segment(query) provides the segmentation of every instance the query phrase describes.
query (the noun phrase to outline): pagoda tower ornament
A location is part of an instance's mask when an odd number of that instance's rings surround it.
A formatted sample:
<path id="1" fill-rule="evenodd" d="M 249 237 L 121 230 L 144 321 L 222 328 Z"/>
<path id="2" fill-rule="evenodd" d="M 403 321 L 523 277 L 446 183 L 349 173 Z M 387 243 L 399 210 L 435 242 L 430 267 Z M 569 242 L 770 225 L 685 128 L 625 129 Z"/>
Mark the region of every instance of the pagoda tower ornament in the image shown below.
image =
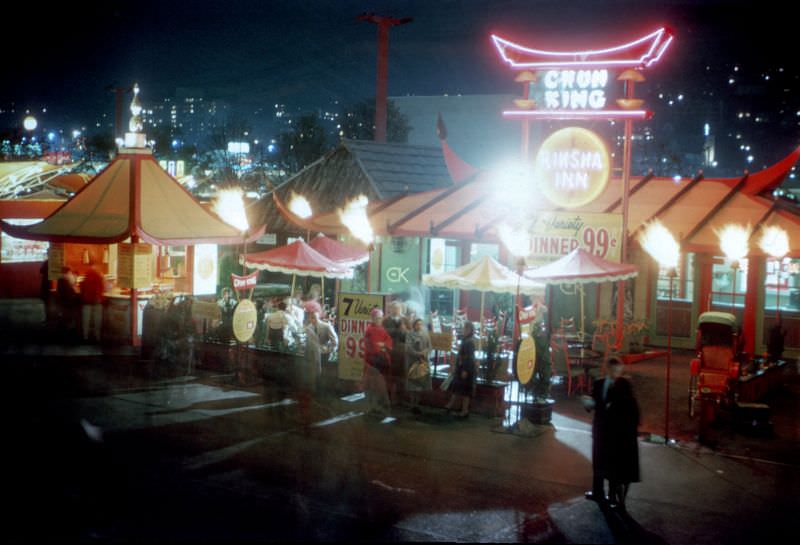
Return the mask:
<path id="1" fill-rule="evenodd" d="M 133 97 L 130 106 L 131 117 L 129 123 L 129 132 L 125 133 L 124 146 L 127 148 L 146 148 L 146 137 L 143 131 L 143 125 L 141 117 L 142 107 L 139 97 L 140 88 L 136 82 L 133 87 Z"/>

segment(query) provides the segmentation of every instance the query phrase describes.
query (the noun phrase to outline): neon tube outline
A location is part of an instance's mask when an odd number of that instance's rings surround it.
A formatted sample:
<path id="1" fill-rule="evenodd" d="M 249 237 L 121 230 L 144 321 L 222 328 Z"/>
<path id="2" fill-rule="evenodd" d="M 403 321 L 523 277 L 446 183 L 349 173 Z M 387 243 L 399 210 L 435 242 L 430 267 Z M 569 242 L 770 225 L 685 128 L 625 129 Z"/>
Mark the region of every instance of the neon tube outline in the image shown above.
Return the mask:
<path id="1" fill-rule="evenodd" d="M 527 117 L 547 119 L 649 119 L 654 113 L 648 110 L 596 110 L 590 111 L 574 110 L 508 110 L 502 112 L 504 116 L 508 117 L 519 118 Z"/>
<path id="2" fill-rule="evenodd" d="M 643 37 L 628 43 L 604 49 L 569 52 L 559 51 L 547 51 L 525 47 L 495 35 L 491 35 L 492 40 L 502 59 L 514 69 L 546 69 L 592 67 L 604 66 L 615 67 L 646 68 L 659 61 L 671 43 L 674 37 L 669 29 L 663 27 Z M 638 58 L 596 60 L 584 60 L 589 57 L 609 54 L 629 50 L 649 40 L 653 42 L 650 48 Z M 507 49 L 523 54 L 550 57 L 568 57 L 574 60 L 559 59 L 523 62 L 518 62 L 510 58 L 505 54 Z"/>

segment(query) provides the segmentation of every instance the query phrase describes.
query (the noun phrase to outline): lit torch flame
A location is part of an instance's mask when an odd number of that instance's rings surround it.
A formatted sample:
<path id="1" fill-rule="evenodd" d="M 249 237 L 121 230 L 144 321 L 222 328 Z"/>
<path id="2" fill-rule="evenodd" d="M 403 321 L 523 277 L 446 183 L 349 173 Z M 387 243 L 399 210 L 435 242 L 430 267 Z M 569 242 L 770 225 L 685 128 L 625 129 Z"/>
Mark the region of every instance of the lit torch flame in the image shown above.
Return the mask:
<path id="1" fill-rule="evenodd" d="M 648 224 L 639 236 L 639 241 L 642 247 L 665 269 L 673 269 L 677 268 L 680 256 L 680 247 L 671 232 L 658 220 L 655 220 Z"/>
<path id="2" fill-rule="evenodd" d="M 246 231 L 249 227 L 244 205 L 243 192 L 241 188 L 226 188 L 218 191 L 215 200 L 213 208 L 217 215 L 224 221 L 242 232 Z"/>
<path id="3" fill-rule="evenodd" d="M 780 227 L 774 226 L 763 227 L 762 237 L 759 242 L 761 249 L 770 256 L 777 259 L 781 259 L 789 252 L 789 244 L 787 232 Z"/>
<path id="4" fill-rule="evenodd" d="M 736 263 L 737 263 L 748 254 L 748 243 L 751 231 L 751 227 L 734 224 L 727 224 L 720 229 L 715 231 L 719 239 L 720 247 L 727 258 Z"/>
<path id="5" fill-rule="evenodd" d="M 301 218 L 306 219 L 313 215 L 312 209 L 308 200 L 304 197 L 292 191 L 291 194 L 291 198 L 289 204 L 289 209 L 292 213 Z"/>
<path id="6" fill-rule="evenodd" d="M 338 209 L 338 214 L 343 225 L 345 225 L 353 236 L 365 244 L 368 245 L 372 243 L 374 236 L 373 231 L 368 219 L 367 212 L 368 198 L 362 194 L 348 202 L 344 209 Z"/>

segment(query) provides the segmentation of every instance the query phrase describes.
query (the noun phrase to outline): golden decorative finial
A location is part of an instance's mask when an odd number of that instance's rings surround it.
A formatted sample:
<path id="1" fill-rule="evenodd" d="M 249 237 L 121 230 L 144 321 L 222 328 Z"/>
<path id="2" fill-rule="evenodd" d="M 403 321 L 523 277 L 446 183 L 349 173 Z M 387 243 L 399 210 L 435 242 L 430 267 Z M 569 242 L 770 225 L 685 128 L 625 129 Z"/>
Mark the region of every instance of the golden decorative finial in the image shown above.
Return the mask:
<path id="1" fill-rule="evenodd" d="M 143 110 L 139 96 L 140 89 L 136 82 L 133 87 L 133 97 L 130 106 L 131 117 L 129 123 L 129 131 L 125 135 L 124 144 L 126 148 L 145 148 L 146 144 L 146 138 L 143 132 L 143 125 L 141 115 Z"/>
<path id="2" fill-rule="evenodd" d="M 142 131 L 143 127 L 140 115 L 142 111 L 142 106 L 138 95 L 140 90 L 138 85 L 136 82 L 133 87 L 133 93 L 134 95 L 130 107 L 130 111 L 132 116 L 129 122 L 129 131 L 133 133 L 138 133 Z"/>

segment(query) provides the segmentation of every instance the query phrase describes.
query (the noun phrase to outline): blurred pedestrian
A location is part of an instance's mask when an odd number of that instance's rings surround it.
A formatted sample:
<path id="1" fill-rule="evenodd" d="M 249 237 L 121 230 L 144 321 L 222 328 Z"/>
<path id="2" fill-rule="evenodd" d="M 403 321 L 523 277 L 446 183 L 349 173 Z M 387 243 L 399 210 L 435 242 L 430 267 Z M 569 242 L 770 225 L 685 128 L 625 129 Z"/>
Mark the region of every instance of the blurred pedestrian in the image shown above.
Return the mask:
<path id="1" fill-rule="evenodd" d="M 592 430 L 593 443 L 592 449 L 593 482 L 591 491 L 586 493 L 586 498 L 601 503 L 609 502 L 624 509 L 625 500 L 630 484 L 639 480 L 639 467 L 637 429 L 639 421 L 639 410 L 629 381 L 623 377 L 624 365 L 619 358 L 612 356 L 606 361 L 604 377 L 594 381 L 591 396 L 583 396 L 582 401 L 587 411 L 594 411 Z M 607 498 L 604 491 L 606 479 L 609 481 L 609 493 Z"/>
<path id="2" fill-rule="evenodd" d="M 61 270 L 61 274 L 57 281 L 57 287 L 56 291 L 59 311 L 64 329 L 70 333 L 77 333 L 78 329 L 78 317 L 80 302 L 80 296 L 77 290 L 77 279 L 70 267 L 64 266 Z"/>
<path id="3" fill-rule="evenodd" d="M 40 297 L 45 304 L 46 307 L 49 302 L 51 289 L 51 283 L 48 276 L 49 268 L 49 260 L 45 260 L 40 267 Z"/>
<path id="4" fill-rule="evenodd" d="M 316 312 L 312 312 L 309 316 L 309 324 L 313 327 L 318 338 L 320 348 L 321 360 L 321 364 L 323 367 L 328 363 L 331 353 L 335 353 L 338 348 L 338 336 L 332 325 L 328 322 L 320 319 L 320 314 Z"/>
<path id="5" fill-rule="evenodd" d="M 103 294 L 105 291 L 105 281 L 102 274 L 96 269 L 94 263 L 89 263 L 89 267 L 83 275 L 83 282 L 81 282 L 81 287 L 82 319 L 81 323 L 83 330 L 83 341 L 89 341 L 100 342 L 100 335 L 102 331 L 103 323 Z"/>
<path id="6" fill-rule="evenodd" d="M 323 310 L 320 301 L 320 288 L 318 284 L 313 284 L 309 290 L 306 300 L 301 304 L 307 318 L 310 313 L 316 312 L 321 315 Z"/>
<path id="7" fill-rule="evenodd" d="M 391 367 L 386 375 L 390 398 L 395 405 L 404 398 L 404 386 L 406 374 L 405 360 L 406 356 L 405 349 L 406 335 L 410 328 L 407 320 L 403 313 L 403 303 L 396 300 L 390 304 L 389 309 L 390 314 L 382 321 L 383 327 L 392 338 L 391 359 Z"/>
<path id="8" fill-rule="evenodd" d="M 433 389 L 429 366 L 429 355 L 432 347 L 429 335 L 422 319 L 414 319 L 411 331 L 406 334 L 406 374 L 407 378 L 406 389 L 409 393 L 412 412 L 416 415 L 420 413 L 419 404 L 420 392 Z M 419 364 L 420 368 L 428 371 L 424 374 L 410 374 L 414 369 L 414 364 Z"/>
<path id="9" fill-rule="evenodd" d="M 626 497 L 631 483 L 640 481 L 638 442 L 638 428 L 640 417 L 639 409 L 630 381 L 623 377 L 624 367 L 622 361 L 612 357 L 609 361 L 608 371 L 613 381 L 607 392 L 606 401 L 607 405 L 606 412 L 608 435 L 608 460 L 609 502 L 624 511 Z"/>
<path id="10" fill-rule="evenodd" d="M 289 326 L 289 316 L 286 310 L 287 306 L 285 302 L 281 301 L 273 312 L 267 315 L 266 319 L 268 342 L 274 349 L 280 349 L 286 346 L 286 341 L 285 336 Z"/>
<path id="11" fill-rule="evenodd" d="M 455 415 L 460 418 L 468 418 L 470 399 L 474 396 L 475 380 L 475 362 L 474 325 L 467 319 L 462 326 L 462 337 L 451 387 L 452 394 L 450 400 L 446 406 L 446 410 L 449 414 L 455 407 L 457 401 L 461 400 L 461 411 Z"/>
<path id="12" fill-rule="evenodd" d="M 370 312 L 371 322 L 364 334 L 364 388 L 368 412 L 390 414 L 391 404 L 387 389 L 386 376 L 390 371 L 391 363 L 391 352 L 393 344 L 392 338 L 383 326 L 383 313 L 381 309 L 375 308 Z"/>
<path id="13" fill-rule="evenodd" d="M 220 309 L 221 322 L 218 331 L 218 336 L 224 341 L 230 341 L 233 335 L 233 316 L 237 302 L 233 296 L 232 290 L 228 287 L 224 287 L 221 291 L 221 298 L 216 302 Z"/>

